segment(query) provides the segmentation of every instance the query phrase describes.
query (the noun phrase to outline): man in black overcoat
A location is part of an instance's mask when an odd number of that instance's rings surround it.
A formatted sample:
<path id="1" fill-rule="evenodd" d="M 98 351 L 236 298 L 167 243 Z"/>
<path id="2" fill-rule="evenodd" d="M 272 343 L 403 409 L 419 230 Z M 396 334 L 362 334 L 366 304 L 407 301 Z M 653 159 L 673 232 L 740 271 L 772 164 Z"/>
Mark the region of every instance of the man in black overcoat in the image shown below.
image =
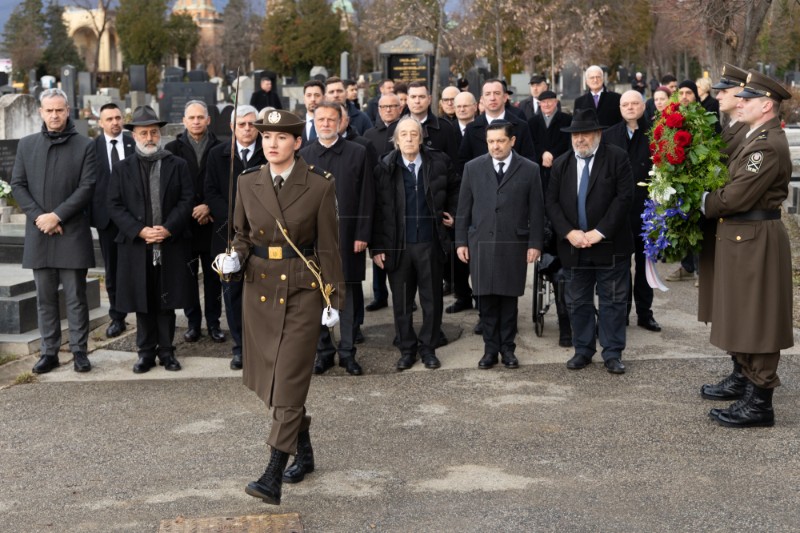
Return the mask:
<path id="1" fill-rule="evenodd" d="M 574 111 L 585 109 L 594 109 L 598 118 L 600 125 L 604 127 L 609 127 L 621 121 L 622 119 L 619 107 L 620 94 L 613 91 L 609 91 L 605 86 L 604 81 L 604 73 L 601 67 L 594 65 L 587 68 L 585 72 L 585 81 L 588 91 L 576 99 L 574 103 Z"/>

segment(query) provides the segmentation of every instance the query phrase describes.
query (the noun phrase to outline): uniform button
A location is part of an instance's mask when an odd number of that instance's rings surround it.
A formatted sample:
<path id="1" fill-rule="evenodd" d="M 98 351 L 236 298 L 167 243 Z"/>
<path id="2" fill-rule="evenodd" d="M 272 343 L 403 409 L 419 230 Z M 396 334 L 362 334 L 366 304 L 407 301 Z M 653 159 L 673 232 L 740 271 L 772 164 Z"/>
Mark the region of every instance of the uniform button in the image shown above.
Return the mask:
<path id="1" fill-rule="evenodd" d="M 741 239 L 741 236 L 738 236 L 737 234 L 736 239 L 738 241 L 742 240 Z"/>
<path id="2" fill-rule="evenodd" d="M 261 302 L 265 302 L 266 301 L 266 297 L 265 296 L 261 296 L 260 299 Z"/>
<path id="3" fill-rule="evenodd" d="M 282 274 L 280 277 L 281 280 L 284 281 L 288 278 L 287 277 L 285 274 Z"/>
<path id="4" fill-rule="evenodd" d="M 264 231 L 263 230 L 259 230 L 259 234 L 262 235 L 264 234 Z"/>
<path id="5" fill-rule="evenodd" d="M 285 302 L 284 298 L 280 298 L 279 302 L 280 304 L 284 304 Z"/>
<path id="6" fill-rule="evenodd" d="M 718 222 L 721 224 L 724 222 L 724 218 L 719 218 Z"/>
<path id="7" fill-rule="evenodd" d="M 266 278 L 266 274 L 265 273 L 261 273 L 260 275 L 261 279 L 265 279 Z"/>
<path id="8" fill-rule="evenodd" d="M 316 288 L 317 286 L 316 282 L 312 282 L 311 285 L 312 288 Z"/>

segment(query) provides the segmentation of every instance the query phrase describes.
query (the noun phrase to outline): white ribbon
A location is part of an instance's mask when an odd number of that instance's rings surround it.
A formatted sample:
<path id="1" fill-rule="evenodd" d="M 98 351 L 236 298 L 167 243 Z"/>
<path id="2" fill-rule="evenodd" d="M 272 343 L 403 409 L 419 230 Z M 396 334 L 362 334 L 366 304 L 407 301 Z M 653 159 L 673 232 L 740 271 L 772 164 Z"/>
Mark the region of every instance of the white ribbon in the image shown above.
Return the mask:
<path id="1" fill-rule="evenodd" d="M 664 292 L 669 290 L 667 286 L 663 282 L 660 277 L 655 264 L 650 258 L 647 258 L 646 263 L 646 278 L 650 287 L 654 289 L 658 289 Z"/>

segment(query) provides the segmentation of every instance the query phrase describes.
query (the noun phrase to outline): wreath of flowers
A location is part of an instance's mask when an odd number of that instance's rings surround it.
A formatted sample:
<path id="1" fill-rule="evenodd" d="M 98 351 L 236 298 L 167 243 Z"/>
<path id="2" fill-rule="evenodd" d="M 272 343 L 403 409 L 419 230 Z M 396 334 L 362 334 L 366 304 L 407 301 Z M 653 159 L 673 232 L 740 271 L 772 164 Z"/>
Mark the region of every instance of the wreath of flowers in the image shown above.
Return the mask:
<path id="1" fill-rule="evenodd" d="M 657 119 L 649 134 L 652 165 L 651 182 L 637 184 L 648 187 L 649 196 L 645 203 L 642 231 L 646 258 L 652 263 L 662 258 L 668 261 L 678 261 L 690 253 L 697 253 L 701 247 L 702 233 L 700 223 L 704 216 L 700 210 L 703 193 L 720 187 L 728 180 L 728 172 L 721 153 L 724 143 L 714 129 L 718 118 L 695 102 L 683 107 L 679 102 L 676 93 Z"/>
<path id="2" fill-rule="evenodd" d="M 4 180 L 0 179 L 0 198 L 6 198 L 11 196 L 12 189 L 9 183 Z"/>

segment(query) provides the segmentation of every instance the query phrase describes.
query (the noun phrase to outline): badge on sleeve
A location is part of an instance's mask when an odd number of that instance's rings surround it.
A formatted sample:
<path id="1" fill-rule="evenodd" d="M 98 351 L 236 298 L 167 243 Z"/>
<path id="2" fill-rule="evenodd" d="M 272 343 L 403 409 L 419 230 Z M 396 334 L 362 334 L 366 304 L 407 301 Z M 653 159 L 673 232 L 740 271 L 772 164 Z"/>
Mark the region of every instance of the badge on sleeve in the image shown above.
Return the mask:
<path id="1" fill-rule="evenodd" d="M 751 153 L 746 165 L 747 170 L 753 173 L 757 173 L 760 169 L 763 162 L 763 156 L 762 151 Z"/>

